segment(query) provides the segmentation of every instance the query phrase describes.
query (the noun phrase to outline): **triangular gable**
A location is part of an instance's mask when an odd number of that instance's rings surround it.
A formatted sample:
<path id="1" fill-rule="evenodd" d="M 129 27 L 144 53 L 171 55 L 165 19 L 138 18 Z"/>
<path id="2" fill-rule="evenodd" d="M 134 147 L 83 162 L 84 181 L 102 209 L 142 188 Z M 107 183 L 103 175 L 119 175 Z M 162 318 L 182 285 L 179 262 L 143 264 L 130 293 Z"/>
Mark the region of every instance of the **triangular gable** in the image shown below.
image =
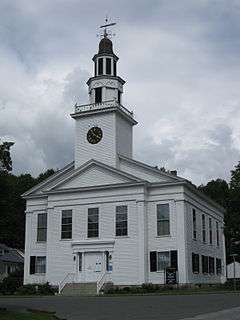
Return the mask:
<path id="1" fill-rule="evenodd" d="M 116 184 L 128 183 L 133 182 L 138 182 L 142 181 L 142 180 L 130 174 L 126 173 L 114 168 L 99 162 L 95 160 L 91 160 L 82 166 L 74 170 L 71 175 L 69 175 L 66 179 L 62 180 L 58 183 L 45 191 L 52 191 L 57 190 L 82 188 L 87 187 L 107 185 Z"/>
<path id="2" fill-rule="evenodd" d="M 150 166 L 146 164 L 126 157 L 119 154 L 119 158 L 120 170 L 133 175 L 141 179 L 145 180 L 149 182 L 169 182 L 180 181 L 184 181 L 186 180 L 182 178 L 169 173 L 163 172 L 156 168 Z"/>

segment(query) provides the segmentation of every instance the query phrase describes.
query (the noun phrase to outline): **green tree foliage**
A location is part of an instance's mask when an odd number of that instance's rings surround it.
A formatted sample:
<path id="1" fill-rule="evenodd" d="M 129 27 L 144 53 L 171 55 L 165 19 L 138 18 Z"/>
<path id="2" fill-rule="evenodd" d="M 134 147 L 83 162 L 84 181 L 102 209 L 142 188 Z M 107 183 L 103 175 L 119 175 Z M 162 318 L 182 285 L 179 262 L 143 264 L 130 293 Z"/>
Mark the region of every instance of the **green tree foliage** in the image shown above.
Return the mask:
<path id="1" fill-rule="evenodd" d="M 21 198 L 21 194 L 28 190 L 54 173 L 54 169 L 51 169 L 41 174 L 36 178 L 33 177 L 29 174 L 24 174 L 16 176 L 5 171 L 0 171 L 0 243 L 4 243 L 9 246 L 19 248 L 24 248 L 25 226 L 25 200 Z"/>
<path id="2" fill-rule="evenodd" d="M 226 242 L 227 263 L 228 262 L 232 261 L 231 254 L 238 254 L 237 260 L 240 260 L 240 161 L 231 172 L 231 177 L 229 185 L 225 180 L 220 179 L 209 181 L 204 187 L 203 185 L 199 186 L 199 189 L 204 192 L 204 193 L 224 207 L 226 210 L 224 218 L 225 226 L 224 230 Z"/>
<path id="3" fill-rule="evenodd" d="M 225 208 L 227 208 L 229 199 L 229 187 L 228 183 L 224 180 L 220 179 L 215 179 L 217 180 L 212 180 L 208 182 L 205 186 L 203 185 L 199 186 L 199 189 L 205 193 L 207 195 L 218 203 Z"/>
<path id="4" fill-rule="evenodd" d="M 10 154 L 10 147 L 15 143 L 11 142 L 4 142 L 0 144 L 0 170 L 12 171 L 12 162 Z"/>

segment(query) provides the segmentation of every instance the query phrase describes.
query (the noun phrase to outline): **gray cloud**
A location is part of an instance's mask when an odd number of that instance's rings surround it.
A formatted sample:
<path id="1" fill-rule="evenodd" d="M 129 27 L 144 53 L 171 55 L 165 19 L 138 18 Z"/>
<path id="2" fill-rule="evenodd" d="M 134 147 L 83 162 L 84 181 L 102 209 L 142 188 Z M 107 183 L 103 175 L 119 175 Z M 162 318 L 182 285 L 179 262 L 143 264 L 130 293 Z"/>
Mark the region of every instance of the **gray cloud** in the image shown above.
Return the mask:
<path id="1" fill-rule="evenodd" d="M 155 1 L 140 0 L 136 3 L 127 1 L 110 1 L 52 0 L 32 1 L 24 0 L 14 1 L 2 0 L 0 4 L 0 135 L 14 140 L 13 155 L 14 173 L 29 172 L 35 175 L 50 167 L 60 167 L 73 159 L 73 133 L 74 121 L 69 117 L 75 103 L 87 103 L 87 88 L 85 82 L 92 72 L 92 57 L 97 50 L 96 27 L 101 24 L 106 12 L 118 21 L 117 34 L 114 40 L 115 51 L 119 56 L 119 74 L 127 81 L 123 98 L 125 106 L 134 109 L 139 124 L 135 129 L 135 157 L 154 165 L 165 166 L 170 169 L 178 169 L 179 173 L 190 179 L 195 183 L 201 183 L 213 178 L 229 178 L 229 172 L 239 159 L 240 149 L 240 100 L 239 96 L 240 68 L 238 63 L 240 50 L 239 30 L 240 26 L 240 5 L 238 0 L 200 1 L 185 0 L 181 1 Z"/>

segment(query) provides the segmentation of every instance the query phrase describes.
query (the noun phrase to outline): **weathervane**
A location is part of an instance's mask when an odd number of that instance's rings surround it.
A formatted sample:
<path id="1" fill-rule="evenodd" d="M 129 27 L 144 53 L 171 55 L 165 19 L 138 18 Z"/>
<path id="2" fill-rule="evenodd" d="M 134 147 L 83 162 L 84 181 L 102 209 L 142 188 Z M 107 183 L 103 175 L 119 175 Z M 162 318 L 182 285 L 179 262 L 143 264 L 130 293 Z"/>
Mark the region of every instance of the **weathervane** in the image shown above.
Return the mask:
<path id="1" fill-rule="evenodd" d="M 106 16 L 105 20 L 105 24 L 100 26 L 101 30 L 103 27 L 104 29 L 103 33 L 100 34 L 100 37 L 111 37 L 116 35 L 114 34 L 110 31 L 108 31 L 107 27 L 113 26 L 117 24 L 115 22 L 111 23 L 109 23 L 109 20 L 107 16 Z"/>

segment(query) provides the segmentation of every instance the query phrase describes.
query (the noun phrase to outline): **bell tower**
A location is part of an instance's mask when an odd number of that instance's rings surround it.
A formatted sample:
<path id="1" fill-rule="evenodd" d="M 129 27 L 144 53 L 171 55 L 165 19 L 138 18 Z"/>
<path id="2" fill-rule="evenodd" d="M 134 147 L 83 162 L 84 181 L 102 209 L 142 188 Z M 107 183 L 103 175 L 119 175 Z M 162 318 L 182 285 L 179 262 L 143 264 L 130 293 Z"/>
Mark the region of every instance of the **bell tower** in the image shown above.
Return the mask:
<path id="1" fill-rule="evenodd" d="M 116 24 L 114 23 L 104 25 L 99 28 L 104 28 L 104 32 L 99 43 L 98 53 L 93 56 L 94 68 L 94 75 L 87 81 L 89 97 L 89 104 L 85 105 L 75 105 L 75 112 L 71 115 L 75 122 L 75 167 L 77 168 L 89 160 L 94 159 L 114 167 L 118 167 L 118 153 L 132 158 L 132 127 L 137 123 L 133 116 L 133 112 L 130 111 L 122 105 L 123 86 L 125 82 L 122 78 L 117 75 L 117 65 L 119 58 L 114 54 L 112 41 L 110 40 L 107 28 L 108 27 Z"/>

